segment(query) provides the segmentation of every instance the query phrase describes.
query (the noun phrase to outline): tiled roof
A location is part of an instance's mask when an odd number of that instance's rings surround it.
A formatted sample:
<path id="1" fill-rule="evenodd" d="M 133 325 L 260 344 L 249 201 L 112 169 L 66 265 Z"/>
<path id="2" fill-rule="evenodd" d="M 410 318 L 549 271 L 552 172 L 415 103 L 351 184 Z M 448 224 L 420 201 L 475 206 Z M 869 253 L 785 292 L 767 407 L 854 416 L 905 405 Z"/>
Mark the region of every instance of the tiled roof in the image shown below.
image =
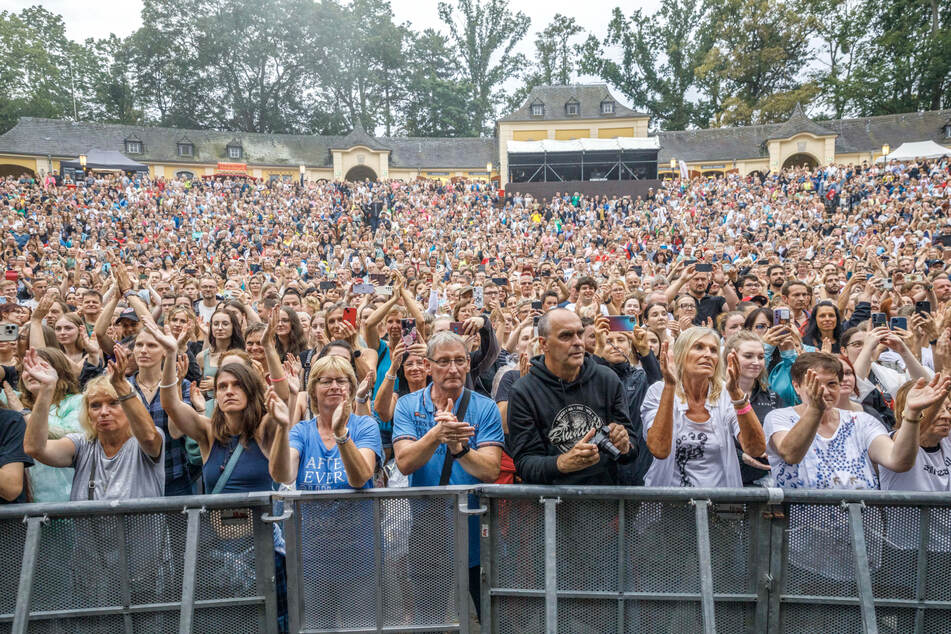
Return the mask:
<path id="1" fill-rule="evenodd" d="M 499 122 L 542 121 L 580 119 L 613 119 L 648 115 L 623 106 L 611 93 L 606 84 L 590 84 L 588 85 L 576 85 L 538 86 L 532 89 L 521 107 L 510 114 L 501 118 Z M 573 100 L 579 104 L 579 114 L 570 116 L 566 114 L 565 105 Z M 600 104 L 605 101 L 614 102 L 614 113 L 602 114 Z M 532 116 L 530 107 L 536 103 L 544 104 L 544 114 L 540 116 Z"/>
<path id="2" fill-rule="evenodd" d="M 94 148 L 125 152 L 125 140 L 134 138 L 142 142 L 142 153 L 128 155 L 138 161 L 154 163 L 212 163 L 228 160 L 226 146 L 235 141 L 242 145 L 243 161 L 250 165 L 332 167 L 331 148 L 347 148 L 358 145 L 391 150 L 390 168 L 419 168 L 440 167 L 458 169 L 482 169 L 496 154 L 495 138 L 371 137 L 359 127 L 346 136 L 321 136 L 253 133 L 140 126 L 22 117 L 12 129 L 0 136 L 0 153 L 31 155 L 46 155 L 73 158 Z M 187 141 L 193 144 L 193 157 L 178 157 L 178 142 Z"/>
<path id="3" fill-rule="evenodd" d="M 948 145 L 948 139 L 944 138 L 943 127 L 951 115 L 951 110 L 885 115 L 864 118 L 813 121 L 806 119 L 808 124 L 799 120 L 777 124 L 681 131 L 662 131 L 657 133 L 661 142 L 660 164 L 666 164 L 672 157 L 688 161 L 722 161 L 735 159 L 764 158 L 768 156 L 767 143 L 770 139 L 787 138 L 801 132 L 826 135 L 835 134 L 835 150 L 837 154 L 858 153 L 877 153 L 886 142 L 894 149 L 904 142 L 929 140 Z"/>

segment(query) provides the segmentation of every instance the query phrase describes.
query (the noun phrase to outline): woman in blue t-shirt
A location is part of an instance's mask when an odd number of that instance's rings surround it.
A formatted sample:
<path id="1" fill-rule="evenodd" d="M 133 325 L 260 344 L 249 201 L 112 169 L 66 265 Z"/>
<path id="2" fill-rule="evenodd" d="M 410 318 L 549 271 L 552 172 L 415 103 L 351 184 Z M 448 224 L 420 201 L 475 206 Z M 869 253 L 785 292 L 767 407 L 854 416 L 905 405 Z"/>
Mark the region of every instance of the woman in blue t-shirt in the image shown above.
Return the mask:
<path id="1" fill-rule="evenodd" d="M 361 489 L 371 487 L 373 473 L 383 460 L 381 436 L 375 420 L 369 416 L 359 416 L 352 413 L 352 403 L 357 387 L 357 379 L 350 364 L 345 359 L 329 354 L 313 363 L 307 389 L 315 417 L 297 424 L 291 430 L 289 439 L 290 455 L 286 464 L 276 465 L 275 474 L 285 483 L 296 482 L 297 490 Z"/>
<path id="2" fill-rule="evenodd" d="M 374 417 L 352 414 L 352 404 L 357 388 L 356 376 L 348 360 L 336 355 L 326 355 L 312 364 L 307 390 L 315 417 L 296 424 L 289 433 L 289 459 L 274 468 L 274 477 L 288 484 L 296 481 L 297 490 L 318 491 L 337 489 L 361 489 L 373 487 L 373 472 L 383 463 L 383 450 L 379 427 Z M 301 579 L 333 579 L 334 583 L 321 583 L 313 590 L 315 597 L 311 625 L 318 629 L 334 629 L 343 625 L 370 627 L 375 626 L 373 584 L 364 582 L 373 575 L 375 522 L 371 497 L 343 499 L 320 496 L 301 504 L 299 518 L 301 534 Z"/>

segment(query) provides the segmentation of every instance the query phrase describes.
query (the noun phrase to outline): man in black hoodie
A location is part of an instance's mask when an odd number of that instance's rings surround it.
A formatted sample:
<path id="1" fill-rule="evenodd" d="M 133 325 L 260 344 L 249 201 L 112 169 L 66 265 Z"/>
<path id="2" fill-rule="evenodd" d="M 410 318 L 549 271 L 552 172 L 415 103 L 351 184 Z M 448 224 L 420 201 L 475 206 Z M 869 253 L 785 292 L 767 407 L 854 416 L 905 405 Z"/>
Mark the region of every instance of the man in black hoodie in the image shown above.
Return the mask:
<path id="1" fill-rule="evenodd" d="M 565 309 L 553 309 L 540 318 L 538 326 L 539 341 L 543 354 L 533 359 L 529 373 L 517 381 L 511 389 L 508 412 L 509 435 L 508 448 L 520 477 L 528 484 L 560 484 L 615 485 L 619 483 L 617 462 L 589 441 L 603 425 L 609 425 L 611 441 L 621 454 L 619 462 L 626 463 L 636 458 L 637 450 L 622 383 L 614 373 L 585 354 L 581 321 L 577 314 Z"/>

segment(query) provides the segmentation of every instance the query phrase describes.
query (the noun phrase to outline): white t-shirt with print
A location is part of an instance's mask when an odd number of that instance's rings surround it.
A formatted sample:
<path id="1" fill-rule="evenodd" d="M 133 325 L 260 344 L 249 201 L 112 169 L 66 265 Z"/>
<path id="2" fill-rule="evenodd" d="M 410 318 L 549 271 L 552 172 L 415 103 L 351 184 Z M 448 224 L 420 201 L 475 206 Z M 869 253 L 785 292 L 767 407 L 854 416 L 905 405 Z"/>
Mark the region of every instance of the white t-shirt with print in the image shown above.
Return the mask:
<path id="1" fill-rule="evenodd" d="M 882 490 L 924 491 L 951 491 L 951 438 L 946 437 L 941 440 L 936 448 L 929 450 L 919 447 L 915 463 L 909 471 L 898 473 L 880 466 L 880 481 Z M 884 512 L 889 520 L 886 524 L 888 541 L 898 548 L 905 550 L 916 550 L 920 540 L 918 518 L 918 514 L 908 514 L 906 509 L 886 507 Z M 932 509 L 930 530 L 931 540 L 929 547 L 931 551 L 946 552 L 951 551 L 951 512 L 945 508 Z"/>
<path id="2" fill-rule="evenodd" d="M 704 487 L 742 487 L 742 482 L 734 442 L 740 431 L 736 412 L 725 388 L 716 402 L 705 402 L 705 407 L 710 416 L 707 421 L 699 423 L 686 418 L 687 403 L 678 396 L 674 396 L 672 440 L 671 452 L 665 460 L 654 458 L 645 476 L 645 486 Z M 645 439 L 657 416 L 664 383 L 660 381 L 655 383 L 648 389 L 641 407 Z"/>
<path id="3" fill-rule="evenodd" d="M 799 464 L 791 465 L 784 462 L 776 450 L 771 437 L 777 432 L 790 430 L 799 420 L 800 416 L 792 406 L 771 411 L 765 418 L 764 430 L 772 475 L 778 487 L 785 488 L 844 489 L 878 489 L 878 477 L 868 454 L 868 448 L 876 437 L 887 434 L 885 427 L 873 417 L 863 412 L 838 410 L 840 422 L 832 437 L 827 439 L 817 433 L 803 460 Z"/>

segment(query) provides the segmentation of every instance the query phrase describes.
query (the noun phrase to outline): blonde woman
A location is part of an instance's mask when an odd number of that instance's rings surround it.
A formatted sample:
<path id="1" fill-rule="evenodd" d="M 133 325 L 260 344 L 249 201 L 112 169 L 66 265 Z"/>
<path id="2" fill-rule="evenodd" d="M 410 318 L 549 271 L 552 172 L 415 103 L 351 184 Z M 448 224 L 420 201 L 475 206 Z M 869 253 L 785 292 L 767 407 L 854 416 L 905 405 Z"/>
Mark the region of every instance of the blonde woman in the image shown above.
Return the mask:
<path id="1" fill-rule="evenodd" d="M 84 393 L 79 419 L 83 432 L 67 434 L 65 438 L 50 440 L 48 414 L 59 378 L 57 370 L 34 350 L 30 350 L 24 360 L 24 380 L 36 395 L 36 401 L 28 422 L 23 446 L 28 455 L 48 466 L 75 469 L 69 501 L 82 500 L 125 499 L 163 496 L 165 482 L 164 435 L 157 429 L 146 408 L 124 376 L 130 354 L 120 346 L 114 346 L 116 360 L 109 362 L 110 376 L 97 377 L 89 382 Z"/>
<path id="2" fill-rule="evenodd" d="M 713 329 L 692 326 L 682 333 L 675 342 L 672 362 L 667 341 L 661 345 L 660 363 L 663 381 L 655 383 L 647 390 L 641 410 L 648 448 L 655 458 L 645 477 L 645 486 L 724 487 L 742 487 L 742 480 L 733 442 L 737 437 L 744 452 L 752 456 L 761 456 L 766 451 L 763 431 L 747 395 L 738 387 L 739 365 L 735 351 L 726 356 L 727 379 L 720 358 L 720 337 Z"/>

